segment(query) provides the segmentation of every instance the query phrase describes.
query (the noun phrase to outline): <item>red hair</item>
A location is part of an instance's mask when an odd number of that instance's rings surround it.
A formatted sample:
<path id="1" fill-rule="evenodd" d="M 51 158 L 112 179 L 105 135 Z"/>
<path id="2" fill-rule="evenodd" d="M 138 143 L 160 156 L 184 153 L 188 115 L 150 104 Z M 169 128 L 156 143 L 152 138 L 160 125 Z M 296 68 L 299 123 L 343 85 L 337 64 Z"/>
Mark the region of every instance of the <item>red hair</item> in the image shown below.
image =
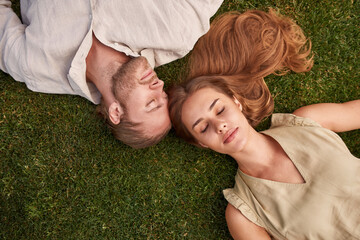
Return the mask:
<path id="1" fill-rule="evenodd" d="M 289 18 L 283 16 L 270 9 L 268 13 L 257 10 L 250 10 L 241 14 L 238 12 L 228 12 L 216 18 L 212 23 L 209 32 L 199 39 L 191 54 L 188 67 L 188 74 L 187 79 L 192 79 L 199 76 L 208 75 L 228 75 L 235 76 L 236 80 L 241 81 L 249 81 L 254 78 L 262 78 L 274 73 L 283 74 L 290 70 L 297 72 L 305 72 L 310 70 L 313 64 L 312 58 L 309 58 L 311 50 L 311 42 L 305 37 L 301 28 Z"/>
<path id="2" fill-rule="evenodd" d="M 243 107 L 243 112 L 250 124 L 254 127 L 273 112 L 274 104 L 271 94 L 263 78 L 271 74 L 284 74 L 290 70 L 297 72 L 305 72 L 310 70 L 313 64 L 311 54 L 311 42 L 305 37 L 301 28 L 290 19 L 282 16 L 271 9 L 268 13 L 257 10 L 251 10 L 241 14 L 237 12 L 230 12 L 222 15 L 215 19 L 211 25 L 209 32 L 199 39 L 190 56 L 188 66 L 188 74 L 184 83 L 169 90 L 169 107 L 170 117 L 177 134 L 191 143 L 197 143 L 182 122 L 181 116 L 183 103 L 192 94 L 201 88 L 210 87 L 226 94 L 230 97 L 235 96 L 241 103 Z"/>

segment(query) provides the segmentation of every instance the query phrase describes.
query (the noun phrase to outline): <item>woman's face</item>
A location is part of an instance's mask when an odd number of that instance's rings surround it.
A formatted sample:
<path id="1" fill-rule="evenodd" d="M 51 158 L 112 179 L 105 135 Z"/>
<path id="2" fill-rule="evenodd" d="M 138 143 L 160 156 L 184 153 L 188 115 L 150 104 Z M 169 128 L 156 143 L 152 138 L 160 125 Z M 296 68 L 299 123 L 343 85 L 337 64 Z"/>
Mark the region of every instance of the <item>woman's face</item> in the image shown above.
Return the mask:
<path id="1" fill-rule="evenodd" d="M 247 143 L 251 127 L 242 112 L 240 103 L 234 98 L 232 98 L 210 87 L 201 89 L 192 94 L 183 104 L 182 113 L 182 120 L 186 127 L 195 138 L 199 144 L 205 147 L 208 147 L 217 152 L 231 155 L 242 150 Z"/>

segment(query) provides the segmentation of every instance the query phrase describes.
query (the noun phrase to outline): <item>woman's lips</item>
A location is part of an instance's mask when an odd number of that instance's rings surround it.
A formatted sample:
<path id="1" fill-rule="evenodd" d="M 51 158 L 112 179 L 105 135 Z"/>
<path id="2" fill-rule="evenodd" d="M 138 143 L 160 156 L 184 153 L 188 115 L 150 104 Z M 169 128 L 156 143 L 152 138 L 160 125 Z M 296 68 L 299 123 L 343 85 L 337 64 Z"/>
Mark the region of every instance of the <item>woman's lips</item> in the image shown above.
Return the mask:
<path id="1" fill-rule="evenodd" d="M 231 142 L 231 140 L 232 142 L 238 132 L 238 127 L 234 129 L 231 129 L 225 134 L 223 143 L 226 144 Z"/>

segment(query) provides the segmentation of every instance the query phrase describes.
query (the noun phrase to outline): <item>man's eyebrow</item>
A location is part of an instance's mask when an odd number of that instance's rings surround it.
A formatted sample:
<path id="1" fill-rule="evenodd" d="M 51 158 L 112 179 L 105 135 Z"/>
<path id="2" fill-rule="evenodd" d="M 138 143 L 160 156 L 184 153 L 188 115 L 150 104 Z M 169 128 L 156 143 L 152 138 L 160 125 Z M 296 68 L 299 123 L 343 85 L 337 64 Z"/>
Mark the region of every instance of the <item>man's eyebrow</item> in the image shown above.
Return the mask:
<path id="1" fill-rule="evenodd" d="M 209 111 L 211 111 L 219 99 L 218 97 L 217 99 L 215 99 L 212 103 L 209 108 Z M 196 125 L 200 123 L 203 119 L 204 118 L 202 118 L 198 119 L 192 126 L 192 128 L 193 130 L 195 126 L 196 128 Z"/>

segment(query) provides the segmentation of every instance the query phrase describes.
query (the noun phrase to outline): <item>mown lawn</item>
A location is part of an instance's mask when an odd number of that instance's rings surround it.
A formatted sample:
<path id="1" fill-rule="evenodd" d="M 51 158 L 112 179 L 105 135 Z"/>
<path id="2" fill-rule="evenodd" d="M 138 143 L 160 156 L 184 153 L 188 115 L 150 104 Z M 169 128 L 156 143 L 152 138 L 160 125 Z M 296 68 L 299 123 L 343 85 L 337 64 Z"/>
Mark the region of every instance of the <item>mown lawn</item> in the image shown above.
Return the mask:
<path id="1" fill-rule="evenodd" d="M 173 130 L 159 145 L 142 150 L 133 150 L 113 138 L 100 119 L 94 117 L 95 106 L 83 98 L 75 96 L 42 94 L 29 91 L 24 84 L 16 82 L 8 75 L 0 71 L 0 239 L 230 239 L 224 216 L 224 210 L 227 204 L 222 194 L 223 188 L 232 187 L 237 165 L 231 158 L 189 145 L 176 137 Z M 225 0 L 218 14 L 226 11 L 235 10 L 278 8 L 282 13 L 295 19 L 312 41 L 315 63 L 311 72 L 304 74 L 289 74 L 285 76 L 270 76 L 266 80 L 275 98 L 275 112 L 291 112 L 302 105 L 320 102 L 342 102 L 360 98 L 359 56 L 360 52 L 360 4 L 358 0 L 337 0 L 271 1 L 263 0 L 247 1 Z M 157 69 L 158 74 L 168 85 L 178 82 L 186 60 L 182 59 Z M 353 154 L 360 158 L 360 130 L 340 134 Z M 258 129 L 263 129 L 269 124 L 266 120 Z M 14 7 L 18 12 L 19 2 L 14 0 Z"/>

